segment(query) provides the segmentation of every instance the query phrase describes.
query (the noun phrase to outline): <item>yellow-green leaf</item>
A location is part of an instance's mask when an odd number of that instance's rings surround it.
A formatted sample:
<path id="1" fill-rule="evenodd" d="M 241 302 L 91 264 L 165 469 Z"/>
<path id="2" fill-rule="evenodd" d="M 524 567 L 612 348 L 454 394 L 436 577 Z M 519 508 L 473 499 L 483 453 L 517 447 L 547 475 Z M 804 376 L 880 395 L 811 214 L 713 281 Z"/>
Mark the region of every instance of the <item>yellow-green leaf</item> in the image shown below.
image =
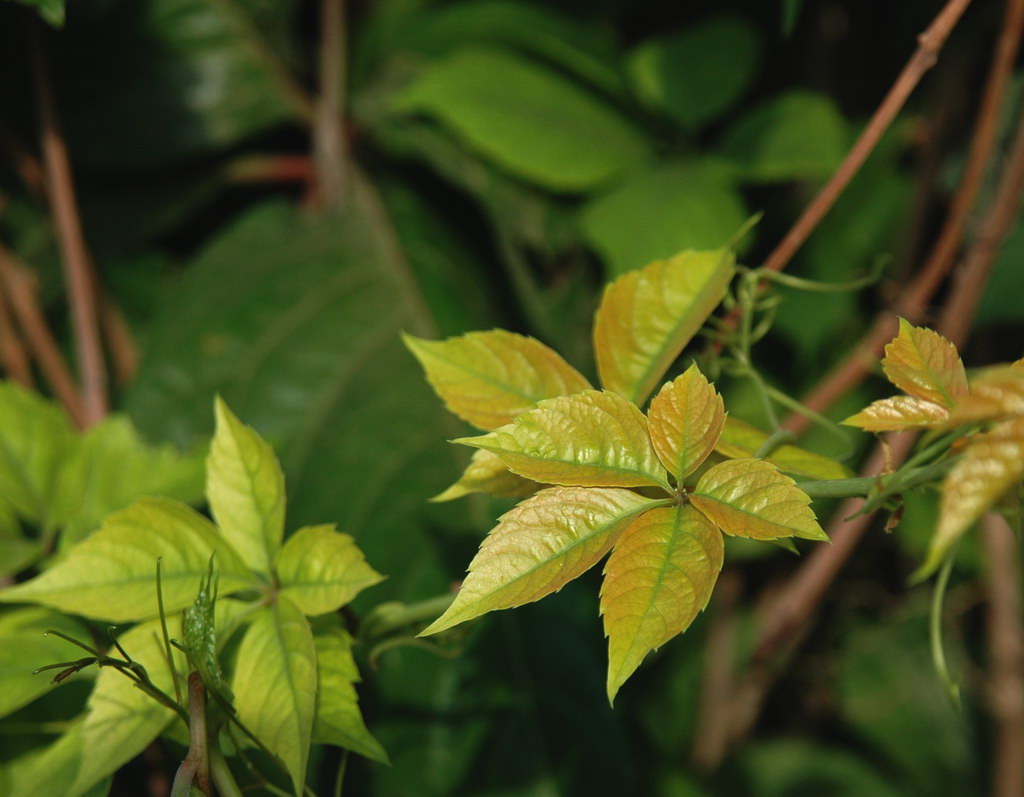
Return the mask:
<path id="1" fill-rule="evenodd" d="M 722 534 L 714 524 L 691 505 L 655 508 L 636 518 L 622 534 L 606 564 L 600 603 L 605 632 L 609 639 L 607 688 L 609 700 L 613 700 L 619 688 L 639 666 L 645 655 L 684 631 L 707 604 L 723 563 L 724 549 Z"/>
<path id="2" fill-rule="evenodd" d="M 538 600 L 556 591 L 597 563 L 611 548 L 620 534 L 637 515 L 660 503 L 624 489 L 553 487 L 541 491 L 506 513 L 484 540 L 454 601 L 444 614 L 424 631 L 422 635 L 433 634 L 496 609 L 510 608 Z"/>
<path id="3" fill-rule="evenodd" d="M 279 463 L 270 446 L 250 427 L 244 424 L 232 413 L 223 400 L 218 397 L 215 402 L 216 430 L 207 464 L 207 494 L 211 510 L 224 536 L 249 567 L 268 574 L 280 548 L 284 528 L 285 502 L 284 478 Z"/>
<path id="4" fill-rule="evenodd" d="M 588 391 L 541 401 L 536 408 L 517 417 L 514 422 L 486 435 L 453 441 L 490 451 L 498 456 L 512 472 L 537 482 L 570 486 L 668 486 L 666 474 L 651 443 L 646 418 L 638 408 L 618 395 L 607 391 Z"/>
<path id="5" fill-rule="evenodd" d="M 618 393 L 638 405 L 642 404 L 661 380 L 668 368 L 722 300 L 735 269 L 734 253 L 725 249 L 707 251 L 685 251 L 669 259 L 656 261 L 641 269 L 627 273 L 607 286 L 595 319 L 594 349 L 603 386 Z"/>
<path id="6" fill-rule="evenodd" d="M 696 470 L 712 451 L 721 434 L 726 418 L 722 399 L 694 363 L 684 374 L 665 384 L 652 401 L 648 414 L 650 434 L 654 448 L 665 467 L 679 480 Z"/>
<path id="7" fill-rule="evenodd" d="M 961 459 L 947 475 L 943 483 L 938 524 L 925 563 L 914 576 L 919 579 L 926 577 L 936 570 L 953 544 L 1007 491 L 1020 483 L 1024 474 L 1024 418 L 1016 418 L 996 425 L 989 432 L 976 435 L 971 439 Z"/>
<path id="8" fill-rule="evenodd" d="M 842 421 L 843 424 L 857 427 L 871 432 L 888 431 L 896 431 L 914 428 L 937 426 L 945 424 L 950 419 L 950 411 L 944 406 L 931 401 L 911 396 L 896 396 L 874 402 L 864 409 Z"/>
<path id="9" fill-rule="evenodd" d="M 310 626 L 300 610 L 287 597 L 279 596 L 276 602 L 258 611 L 245 631 L 239 646 L 232 686 L 239 718 L 267 747 L 283 761 L 291 777 L 296 794 L 303 794 L 317 692 L 317 673 L 316 650 Z"/>
<path id="10" fill-rule="evenodd" d="M 885 355 L 882 361 L 883 370 L 891 382 L 906 393 L 951 408 L 957 401 L 969 392 L 965 370 L 955 346 L 945 338 L 930 329 L 915 327 L 904 319 L 900 319 L 899 333 L 885 348 Z"/>
<path id="11" fill-rule="evenodd" d="M 192 603 L 200 582 L 207 573 L 211 556 L 216 552 L 215 564 L 222 594 L 259 585 L 254 576 L 208 520 L 184 504 L 160 498 L 144 498 L 106 518 L 101 528 L 69 551 L 66 556 L 36 578 L 0 592 L 0 602 L 32 602 L 91 618 L 116 622 L 145 619 L 157 615 L 156 562 L 160 557 L 165 610 L 170 614 Z"/>
<path id="12" fill-rule="evenodd" d="M 809 479 L 817 480 L 849 478 L 853 475 L 851 471 L 836 460 L 811 452 L 793 445 L 786 444 L 778 447 L 766 459 L 784 472 Z M 715 449 L 718 453 L 730 458 L 753 457 L 768 438 L 766 433 L 747 423 L 728 416 Z"/>
<path id="13" fill-rule="evenodd" d="M 990 371 L 971 383 L 970 393 L 959 401 L 951 413 L 950 424 L 962 424 L 1024 416 L 1024 368 L 1013 366 L 1007 366 Z"/>
<path id="14" fill-rule="evenodd" d="M 469 333 L 442 341 L 431 341 L 405 335 L 403 341 L 423 367 L 429 382 L 451 412 L 480 429 L 491 430 L 509 423 L 518 415 L 532 408 L 542 399 L 575 393 L 590 388 L 588 381 L 552 349 L 534 339 L 502 330 Z"/>
<path id="15" fill-rule="evenodd" d="M 538 484 L 511 472 L 499 456 L 489 451 L 480 448 L 473 453 L 471 461 L 458 481 L 430 500 L 434 502 L 446 502 L 474 493 L 481 492 L 499 497 L 522 498 L 532 494 L 538 489 Z"/>
<path id="16" fill-rule="evenodd" d="M 383 580 L 382 576 L 370 567 L 351 536 L 337 532 L 333 525 L 320 525 L 301 528 L 289 537 L 282 548 L 276 568 L 281 587 L 281 594 L 287 596 L 307 615 L 318 615 L 333 611 L 347 604 L 362 590 Z"/>
<path id="17" fill-rule="evenodd" d="M 721 528 L 726 534 L 763 540 L 794 536 L 812 540 L 828 540 L 809 505 L 811 500 L 791 479 L 766 460 L 749 458 L 729 460 L 710 468 L 700 479 L 695 489 L 690 495 L 691 502 Z"/>

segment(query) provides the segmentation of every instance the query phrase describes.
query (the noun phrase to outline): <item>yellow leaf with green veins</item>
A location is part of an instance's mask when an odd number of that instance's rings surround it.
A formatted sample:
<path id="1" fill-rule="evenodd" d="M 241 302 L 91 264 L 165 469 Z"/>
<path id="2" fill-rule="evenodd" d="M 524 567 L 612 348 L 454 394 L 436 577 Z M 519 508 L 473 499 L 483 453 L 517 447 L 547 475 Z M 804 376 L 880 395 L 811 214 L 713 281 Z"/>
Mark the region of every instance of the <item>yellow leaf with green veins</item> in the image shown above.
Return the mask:
<path id="1" fill-rule="evenodd" d="M 609 640 L 607 688 L 609 700 L 613 700 L 619 688 L 639 666 L 645 655 L 684 631 L 707 604 L 723 563 L 724 549 L 722 534 L 714 524 L 691 505 L 653 509 L 636 518 L 621 536 L 606 564 L 600 602 L 605 632 Z"/>
<path id="2" fill-rule="evenodd" d="M 474 332 L 442 341 L 431 341 L 404 334 L 404 343 L 423 367 L 428 381 L 452 413 L 480 429 L 491 430 L 509 423 L 518 415 L 532 408 L 542 399 L 575 393 L 591 387 L 588 381 L 552 349 L 532 338 L 497 329 L 492 331 Z"/>
<path id="3" fill-rule="evenodd" d="M 647 417 L 652 443 L 662 463 L 679 480 L 696 470 L 713 450 L 722 431 L 726 416 L 722 399 L 694 363 L 684 374 L 665 384 L 651 403 Z"/>
<path id="4" fill-rule="evenodd" d="M 912 396 L 896 396 L 876 401 L 861 411 L 843 421 L 844 425 L 854 426 L 872 432 L 901 430 L 942 425 L 950 420 L 950 411 L 944 406 L 934 402 Z"/>
<path id="5" fill-rule="evenodd" d="M 603 387 L 618 393 L 638 405 L 642 404 L 662 379 L 668 368 L 722 300 L 735 270 L 735 254 L 725 249 L 707 251 L 685 251 L 669 259 L 656 261 L 641 269 L 627 273 L 607 286 L 595 318 L 594 348 Z"/>
<path id="6" fill-rule="evenodd" d="M 453 603 L 422 635 L 433 634 L 493 610 L 511 608 L 538 600 L 556 591 L 597 563 L 612 547 L 622 532 L 637 515 L 660 504 L 626 489 L 553 487 L 541 491 L 506 513 L 484 540 Z"/>
<path id="7" fill-rule="evenodd" d="M 458 481 L 430 500 L 434 502 L 446 502 L 474 493 L 480 492 L 499 497 L 522 498 L 532 494 L 538 489 L 538 484 L 511 472 L 499 456 L 489 451 L 482 449 L 477 449 L 467 467 Z"/>
<path id="8" fill-rule="evenodd" d="M 906 393 L 950 408 L 968 392 L 966 373 L 956 348 L 950 341 L 930 329 L 915 327 L 904 319 L 900 319 L 898 336 L 885 346 L 885 355 L 882 361 L 883 370 L 891 382 Z"/>
<path id="9" fill-rule="evenodd" d="M 1016 418 L 996 425 L 989 432 L 976 435 L 970 441 L 961 459 L 947 475 L 943 483 L 938 523 L 925 563 L 915 575 L 915 579 L 925 578 L 936 570 L 953 544 L 1007 491 L 1020 484 L 1024 474 L 1024 418 Z"/>
<path id="10" fill-rule="evenodd" d="M 270 446 L 250 427 L 242 423 L 219 396 L 215 400 L 216 429 L 207 463 L 207 495 L 212 513 L 222 533 L 250 568 L 268 574 L 279 550 L 284 531 L 285 499 L 284 479 L 279 463 Z"/>
<path id="11" fill-rule="evenodd" d="M 370 567 L 352 537 L 338 532 L 333 525 L 319 525 L 301 528 L 287 539 L 281 551 L 276 568 L 282 594 L 290 598 L 303 613 L 312 616 L 334 611 L 347 604 L 362 590 L 381 581 L 385 578 Z"/>
<path id="12" fill-rule="evenodd" d="M 837 479 L 852 477 L 852 472 L 838 461 L 789 444 L 784 444 L 775 449 L 766 459 L 784 472 L 814 480 Z M 726 457 L 733 458 L 753 457 L 768 438 L 768 434 L 749 424 L 733 417 L 727 417 L 720 437 L 715 447 L 716 452 Z"/>
<path id="13" fill-rule="evenodd" d="M 709 469 L 700 479 L 690 496 L 690 501 L 729 535 L 765 540 L 794 536 L 812 540 L 828 540 L 809 505 L 811 500 L 791 479 L 766 460 L 750 459 L 728 460 Z"/>
<path id="14" fill-rule="evenodd" d="M 665 472 L 651 443 L 646 418 L 638 408 L 615 393 L 589 390 L 580 393 L 541 401 L 536 408 L 517 417 L 514 422 L 486 435 L 452 441 L 490 451 L 497 455 L 512 472 L 537 482 L 570 486 L 661 486 L 670 490 Z"/>

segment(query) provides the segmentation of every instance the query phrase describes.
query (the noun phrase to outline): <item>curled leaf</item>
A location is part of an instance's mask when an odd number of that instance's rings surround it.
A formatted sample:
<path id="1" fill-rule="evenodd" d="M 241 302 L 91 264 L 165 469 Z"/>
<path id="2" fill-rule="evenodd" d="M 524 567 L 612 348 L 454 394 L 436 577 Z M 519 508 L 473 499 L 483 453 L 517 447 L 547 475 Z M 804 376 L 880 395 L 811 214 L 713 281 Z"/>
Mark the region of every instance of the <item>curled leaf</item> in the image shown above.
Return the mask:
<path id="1" fill-rule="evenodd" d="M 521 498 L 531 495 L 538 489 L 537 483 L 511 472 L 499 456 L 489 451 L 479 448 L 474 453 L 469 464 L 458 481 L 430 500 L 434 502 L 444 502 L 454 500 L 469 494 L 480 492 L 498 497 Z"/>
<path id="2" fill-rule="evenodd" d="M 690 505 L 654 509 L 637 517 L 623 533 L 606 565 L 600 603 L 605 632 L 609 639 L 608 697 L 612 701 L 620 687 L 637 668 L 647 653 L 684 631 L 707 604 L 722 566 L 724 551 L 722 534 L 714 524 Z"/>
<path id="3" fill-rule="evenodd" d="M 794 536 L 812 540 L 828 541 L 828 537 L 820 527 L 810 506 L 810 498 L 787 476 L 779 472 L 775 466 L 763 460 L 750 458 L 729 460 L 710 468 L 700 479 L 695 489 L 690 495 L 691 502 L 721 528 L 726 534 L 763 540 Z"/>
<path id="4" fill-rule="evenodd" d="M 553 350 L 535 339 L 501 330 L 470 333 L 442 341 L 431 341 L 404 334 L 403 341 L 423 367 L 429 382 L 451 412 L 480 429 L 491 430 L 509 423 L 518 415 L 534 407 L 539 400 L 578 392 L 591 387 L 586 379 Z"/>
<path id="5" fill-rule="evenodd" d="M 514 422 L 486 435 L 459 439 L 455 442 L 480 448 L 496 454 L 512 472 L 537 482 L 574 486 L 659 486 L 669 489 L 666 476 L 649 437 L 646 418 L 637 407 L 616 394 L 606 391 L 588 391 L 541 401 L 535 409 L 518 416 Z"/>
<path id="6" fill-rule="evenodd" d="M 693 472 L 711 453 L 721 434 L 726 418 L 722 399 L 694 363 L 684 374 L 665 384 L 652 401 L 648 415 L 651 440 L 658 455 L 664 465 L 678 480 Z"/>
<path id="7" fill-rule="evenodd" d="M 857 427 L 871 432 L 904 430 L 912 428 L 929 427 L 945 424 L 950 419 L 950 412 L 944 405 L 912 396 L 895 396 L 887 399 L 875 401 L 863 410 L 844 420 L 843 424 Z"/>
<path id="8" fill-rule="evenodd" d="M 640 406 L 660 381 L 668 368 L 722 300 L 735 269 L 735 259 L 732 251 L 720 249 L 708 251 L 685 251 L 669 259 L 656 261 L 641 269 L 627 273 L 607 286 L 595 318 L 594 347 L 602 385 Z"/>
<path id="9" fill-rule="evenodd" d="M 965 370 L 955 346 L 945 338 L 930 329 L 915 327 L 904 319 L 900 319 L 899 334 L 886 346 L 882 366 L 885 374 L 894 385 L 910 395 L 952 408 L 956 402 L 969 392 Z"/>
<path id="10" fill-rule="evenodd" d="M 658 502 L 628 490 L 613 488 L 586 489 L 567 487 L 553 487 L 541 491 L 506 513 L 484 540 L 454 601 L 441 617 L 423 631 L 422 635 L 433 634 L 493 610 L 510 608 L 538 600 L 556 591 L 597 563 L 611 548 L 622 532 L 638 514 L 657 506 Z"/>

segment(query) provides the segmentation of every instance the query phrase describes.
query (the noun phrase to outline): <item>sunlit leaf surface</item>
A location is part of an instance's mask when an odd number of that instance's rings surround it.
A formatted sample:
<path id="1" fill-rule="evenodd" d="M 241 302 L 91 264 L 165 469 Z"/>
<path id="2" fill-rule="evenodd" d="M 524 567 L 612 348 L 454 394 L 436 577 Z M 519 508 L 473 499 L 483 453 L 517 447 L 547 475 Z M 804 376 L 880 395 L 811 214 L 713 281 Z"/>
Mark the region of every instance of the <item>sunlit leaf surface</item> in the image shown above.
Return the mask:
<path id="1" fill-rule="evenodd" d="M 858 427 L 866 431 L 895 431 L 913 428 L 942 425 L 950 419 L 950 411 L 944 406 L 931 401 L 911 396 L 896 396 L 876 401 L 861 411 L 841 422 L 847 425 Z"/>
<path id="2" fill-rule="evenodd" d="M 722 399 L 694 364 L 683 375 L 664 385 L 652 402 L 648 413 L 650 434 L 654 447 L 663 464 L 679 480 L 695 470 L 714 449 L 725 422 L 725 411 Z"/>
<path id="3" fill-rule="evenodd" d="M 301 528 L 289 537 L 282 548 L 276 567 L 282 594 L 292 600 L 301 611 L 308 615 L 318 615 L 333 611 L 349 603 L 361 590 L 380 582 L 385 578 L 370 567 L 352 537 L 338 532 L 333 525 L 321 525 Z"/>
<path id="4" fill-rule="evenodd" d="M 925 328 L 915 327 L 904 319 L 900 319 L 899 335 L 886 345 L 882 368 L 891 382 L 906 393 L 950 408 L 968 392 L 966 374 L 958 353 L 954 345 L 936 332 Z"/>
<path id="5" fill-rule="evenodd" d="M 430 500 L 437 502 L 443 502 L 452 500 L 474 493 L 481 492 L 499 497 L 524 498 L 539 489 L 537 483 L 511 472 L 500 457 L 490 451 L 479 449 L 474 452 L 471 460 L 459 480 Z"/>

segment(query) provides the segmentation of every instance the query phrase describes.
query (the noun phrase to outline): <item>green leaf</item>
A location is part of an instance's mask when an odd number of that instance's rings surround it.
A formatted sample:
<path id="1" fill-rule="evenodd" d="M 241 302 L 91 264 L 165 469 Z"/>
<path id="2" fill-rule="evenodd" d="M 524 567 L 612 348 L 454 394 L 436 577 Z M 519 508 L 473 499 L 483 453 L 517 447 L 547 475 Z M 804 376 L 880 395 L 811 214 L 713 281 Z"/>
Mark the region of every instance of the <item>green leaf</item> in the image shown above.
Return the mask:
<path id="1" fill-rule="evenodd" d="M 66 15 L 65 0 L 15 0 L 23 5 L 34 8 L 39 13 L 40 17 L 55 28 L 59 28 L 63 27 Z"/>
<path id="2" fill-rule="evenodd" d="M 117 622 L 143 619 L 157 615 L 156 560 L 161 557 L 164 604 L 169 614 L 191 604 L 214 551 L 224 593 L 254 587 L 259 583 L 206 519 L 188 507 L 166 499 L 144 497 L 125 509 L 110 515 L 99 530 L 72 549 L 52 567 L 33 579 L 0 592 L 0 602 L 32 602 L 91 618 Z"/>
<path id="3" fill-rule="evenodd" d="M 757 459 L 734 459 L 715 465 L 701 477 L 695 489 L 689 496 L 692 503 L 728 534 L 762 540 L 794 536 L 812 540 L 828 541 L 828 537 L 818 524 L 810 507 L 810 498 L 787 476 L 781 473 L 768 461 Z"/>
<path id="4" fill-rule="evenodd" d="M 284 530 L 285 500 L 284 478 L 273 450 L 252 428 L 240 423 L 221 398 L 215 400 L 216 428 L 207 464 L 207 494 L 212 512 L 223 535 L 250 568 L 268 574 L 280 548 Z"/>
<path id="5" fill-rule="evenodd" d="M 951 408 L 969 392 L 965 370 L 956 348 L 950 341 L 930 329 L 916 327 L 901 317 L 898 336 L 886 345 L 882 365 L 883 371 L 895 386 L 912 396 Z"/>
<path id="6" fill-rule="evenodd" d="M 67 415 L 62 408 L 10 381 L 2 381 L 0 385 L 0 493 L 16 512 L 30 522 L 43 525 L 49 518 L 57 483 L 57 475 L 62 463 L 74 446 L 74 433 Z"/>
<path id="7" fill-rule="evenodd" d="M 303 793 L 317 691 L 317 660 L 312 632 L 302 612 L 286 597 L 280 595 L 277 601 L 254 614 L 240 642 L 232 685 L 239 718 L 286 766 L 297 795 Z"/>
<path id="8" fill-rule="evenodd" d="M 78 622 L 50 610 L 41 608 L 20 608 L 3 612 L 0 616 L 0 717 L 4 717 L 53 688 L 51 681 L 55 670 L 34 675 L 32 670 L 45 665 L 77 658 L 76 649 L 58 637 L 44 634 L 48 629 L 55 629 L 77 638 L 87 638 L 87 629 Z"/>
<path id="9" fill-rule="evenodd" d="M 733 160 L 742 170 L 747 179 L 758 182 L 823 179 L 831 175 L 845 154 L 847 142 L 846 123 L 831 100 L 825 96 L 805 91 L 791 91 L 753 108 L 725 134 L 720 149 L 721 154 Z"/>
<path id="10" fill-rule="evenodd" d="M 646 655 L 688 628 L 699 612 L 706 607 L 723 563 L 724 549 L 722 534 L 714 524 L 691 505 L 654 509 L 636 518 L 622 534 L 606 564 L 600 604 L 606 635 L 609 639 L 607 695 L 611 702 L 621 686 L 637 668 Z"/>
<path id="11" fill-rule="evenodd" d="M 697 469 L 712 452 L 721 434 L 726 418 L 722 399 L 694 363 L 684 374 L 665 384 L 651 403 L 648 415 L 651 440 L 659 458 L 678 482 Z"/>
<path id="12" fill-rule="evenodd" d="M 620 394 L 640 406 L 661 380 L 668 368 L 722 300 L 735 269 L 735 257 L 728 249 L 711 251 L 685 251 L 665 260 L 660 260 L 624 275 L 607 286 L 595 318 L 594 333 L 594 349 L 603 386 Z"/>
<path id="13" fill-rule="evenodd" d="M 584 88 L 537 63 L 498 49 L 465 48 L 431 65 L 417 80 L 396 95 L 392 103 L 399 112 L 423 112 L 435 117 L 458 133 L 467 143 L 509 171 L 547 188 L 565 191 L 583 190 L 599 184 L 647 157 L 648 146 L 641 133 L 609 106 Z M 601 146 L 579 146 L 582 140 L 601 141 Z"/>
<path id="14" fill-rule="evenodd" d="M 614 393 L 589 390 L 569 396 L 542 400 L 535 409 L 518 416 L 514 422 L 486 435 L 452 441 L 490 451 L 498 456 L 511 471 L 536 482 L 574 486 L 630 487 L 635 486 L 661 486 L 670 490 L 666 476 L 648 435 L 647 420 L 637 407 Z"/>
<path id="15" fill-rule="evenodd" d="M 663 162 L 645 171 L 634 174 L 604 194 L 598 196 L 585 205 L 580 219 L 583 233 L 588 243 L 595 248 L 605 262 L 606 272 L 613 277 L 686 249 L 706 250 L 719 248 L 730 241 L 749 216 L 742 197 L 735 186 L 735 178 L 724 164 L 703 161 L 697 162 Z"/>
<path id="16" fill-rule="evenodd" d="M 755 75 L 760 57 L 761 43 L 756 29 L 739 18 L 728 16 L 719 16 L 688 27 L 683 30 L 645 42 L 635 49 L 629 59 L 629 70 L 638 94 L 650 106 L 662 109 L 685 128 L 694 128 L 712 120 L 733 105 L 744 93 Z"/>
<path id="17" fill-rule="evenodd" d="M 424 630 L 421 635 L 433 634 L 493 610 L 516 607 L 542 598 L 556 591 L 597 563 L 612 547 L 619 536 L 635 517 L 660 503 L 624 489 L 555 487 L 543 490 L 503 515 L 499 523 L 484 540 L 454 601 L 441 617 Z"/>
<path id="18" fill-rule="evenodd" d="M 203 497 L 204 457 L 196 455 L 183 455 L 170 446 L 151 447 L 141 440 L 128 419 L 122 416 L 111 416 L 88 430 L 62 468 L 53 508 L 53 522 L 62 528 L 61 545 L 65 547 L 79 541 L 100 526 L 102 520 L 109 513 L 127 506 L 139 497 L 159 496 L 191 503 L 199 501 Z"/>
<path id="19" fill-rule="evenodd" d="M 206 687 L 231 702 L 231 695 L 225 682 L 217 654 L 218 648 L 218 641 L 216 633 L 216 604 L 218 585 L 212 560 L 207 578 L 201 582 L 196 597 L 191 606 L 185 608 L 183 615 L 183 627 L 184 645 L 188 652 L 190 666 L 198 670 Z"/>
<path id="20" fill-rule="evenodd" d="M 281 594 L 288 597 L 306 615 L 318 615 L 333 611 L 349 603 L 360 591 L 383 580 L 382 576 L 370 567 L 351 536 L 337 532 L 333 525 L 322 525 L 301 528 L 289 537 L 281 551 L 276 568 L 281 587 Z"/>
<path id="21" fill-rule="evenodd" d="M 849 478 L 854 474 L 838 461 L 789 444 L 785 444 L 776 448 L 766 460 L 786 473 L 812 480 L 820 480 Z M 751 425 L 732 417 L 728 417 L 715 449 L 719 453 L 730 458 L 748 458 L 753 456 L 768 438 L 768 434 Z"/>
<path id="22" fill-rule="evenodd" d="M 575 393 L 590 388 L 588 381 L 553 350 L 535 339 L 501 330 L 473 332 L 443 341 L 429 341 L 406 335 L 402 339 L 424 369 L 430 384 L 454 414 L 481 429 L 491 430 L 512 422 L 520 414 L 535 407 L 539 400 Z"/>
<path id="23" fill-rule="evenodd" d="M 352 638 L 335 617 L 315 621 L 314 638 L 319 684 L 317 694 L 316 709 L 312 732 L 312 742 L 318 744 L 330 744 L 354 751 L 374 761 L 389 763 L 387 753 L 366 727 L 359 708 L 355 684 L 361 680 L 352 653 Z"/>
<path id="24" fill-rule="evenodd" d="M 446 502 L 474 493 L 481 492 L 499 497 L 524 498 L 534 493 L 538 488 L 538 483 L 510 472 L 502 459 L 492 452 L 479 448 L 473 454 L 471 461 L 458 481 L 430 500 L 434 502 Z"/>

